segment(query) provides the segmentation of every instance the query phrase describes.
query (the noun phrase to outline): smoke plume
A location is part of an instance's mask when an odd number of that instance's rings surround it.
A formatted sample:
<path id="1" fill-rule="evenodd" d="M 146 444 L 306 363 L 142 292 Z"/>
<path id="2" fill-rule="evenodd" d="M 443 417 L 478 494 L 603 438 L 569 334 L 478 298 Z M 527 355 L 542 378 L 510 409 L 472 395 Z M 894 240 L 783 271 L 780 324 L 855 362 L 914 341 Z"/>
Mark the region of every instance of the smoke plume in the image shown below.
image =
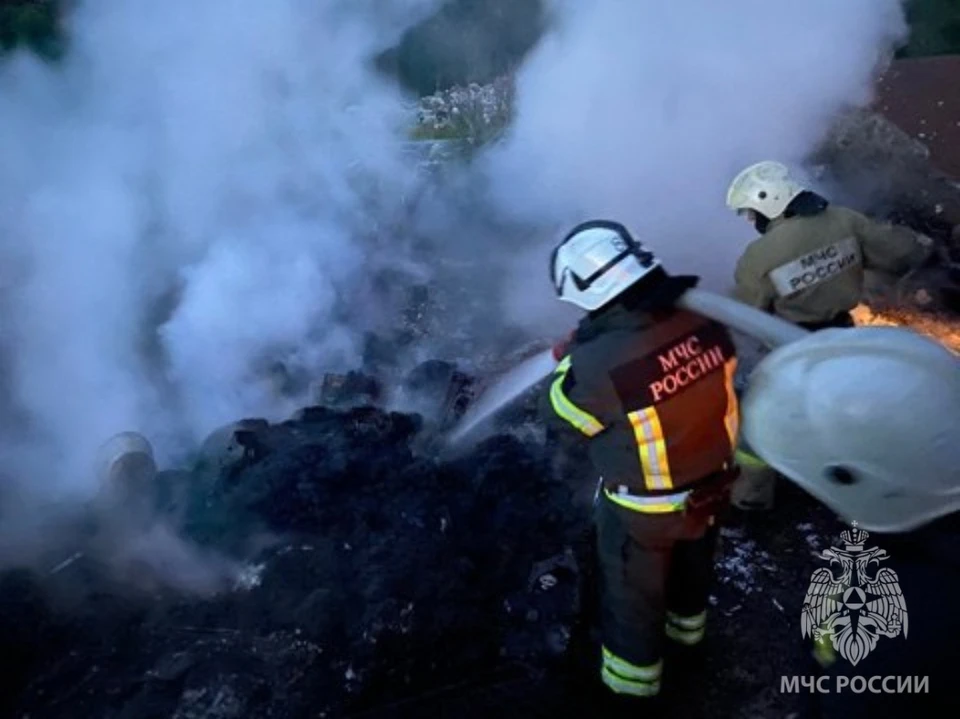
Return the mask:
<path id="1" fill-rule="evenodd" d="M 304 402 L 303 385 L 283 399 L 278 384 L 355 366 L 360 331 L 378 319 L 366 286 L 380 250 L 403 257 L 404 241 L 389 234 L 420 179 L 400 140 L 410 124 L 410 99 L 373 69 L 373 59 L 434 9 L 435 0 L 349 0 L 242 2 L 235 0 L 85 0 L 66 19 L 69 50 L 64 62 L 50 67 L 23 52 L 0 63 L 0 345 L 0 462 L 4 505 L 22 514 L 0 537 L 3 558 L 31 553 L 19 544 L 50 537 L 27 520 L 48 505 L 90 500 L 98 490 L 93 470 L 97 446 L 116 432 L 137 430 L 152 440 L 161 468 L 177 464 L 214 427 L 245 417 L 280 419 Z M 280 364 L 293 379 L 276 376 Z"/>
<path id="2" fill-rule="evenodd" d="M 753 231 L 724 210 L 724 192 L 735 171 L 762 158 L 801 163 L 843 106 L 868 103 L 875 64 L 905 32 L 899 0 L 730 0 L 721 4 L 704 0 L 557 0 L 551 3 L 551 28 L 518 72 L 516 118 L 505 142 L 431 192 L 401 139 L 412 119 L 399 88 L 375 72 L 372 60 L 439 5 L 439 0 L 272 0 L 263 3 L 234 0 L 83 0 L 67 20 L 70 45 L 65 62 L 51 67 L 22 54 L 0 63 L 0 458 L 4 495 L 48 500 L 87 499 L 97 490 L 91 470 L 97 446 L 117 431 L 140 431 L 153 441 L 160 467 L 175 464 L 216 426 L 245 417 L 283 418 L 304 401 L 302 379 L 357 366 L 362 331 L 394 321 L 372 278 L 384 267 L 434 281 L 439 264 L 458 298 L 454 313 L 472 319 L 444 335 L 464 345 L 521 327 L 547 339 L 566 332 L 577 314 L 552 298 L 545 263 L 556 233 L 591 215 L 624 220 L 665 259 L 672 271 L 703 274 L 707 288 L 726 290 L 735 258 Z M 44 539 L 25 509 L 0 556 L 10 557 L 10 543 Z M 437 240 L 433 267 L 414 260 L 413 248 L 426 237 Z"/>
<path id="3" fill-rule="evenodd" d="M 20 468 L 44 473 L 43 488 L 80 489 L 96 445 L 117 431 L 138 430 L 157 442 L 164 461 L 220 424 L 246 416 L 274 415 L 288 407 L 278 407 L 271 369 L 279 361 L 306 371 L 347 367 L 357 358 L 355 300 L 362 297 L 369 245 L 395 215 L 417 179 L 398 139 L 409 121 L 406 97 L 371 69 L 372 59 L 433 7 L 427 0 L 389 3 L 274 0 L 268 3 L 172 0 L 85 0 L 67 21 L 71 45 L 65 64 L 53 68 L 21 55 L 0 66 L 0 254 L 4 268 L 3 285 L 6 420 L 22 435 L 6 448 Z"/>
<path id="4" fill-rule="evenodd" d="M 735 259 L 756 233 L 724 208 L 725 191 L 735 174 L 748 165 L 769 158 L 799 166 L 817 145 L 839 110 L 871 102 L 873 74 L 892 46 L 903 39 L 906 29 L 900 0 L 813 0 L 799 4 L 788 0 L 676 1 L 634 0 L 556 1 L 551 4 L 551 30 L 536 47 L 518 74 L 516 116 L 509 139 L 490 159 L 491 186 L 497 205 L 516 218 L 564 229 L 581 220 L 602 215 L 625 222 L 662 257 L 673 272 L 701 274 L 704 289 L 729 290 Z M 550 292 L 545 265 L 553 235 L 522 253 L 511 285 L 517 288 L 513 315 L 537 325 L 544 315 L 530 316 L 530 303 L 544 305 Z"/>

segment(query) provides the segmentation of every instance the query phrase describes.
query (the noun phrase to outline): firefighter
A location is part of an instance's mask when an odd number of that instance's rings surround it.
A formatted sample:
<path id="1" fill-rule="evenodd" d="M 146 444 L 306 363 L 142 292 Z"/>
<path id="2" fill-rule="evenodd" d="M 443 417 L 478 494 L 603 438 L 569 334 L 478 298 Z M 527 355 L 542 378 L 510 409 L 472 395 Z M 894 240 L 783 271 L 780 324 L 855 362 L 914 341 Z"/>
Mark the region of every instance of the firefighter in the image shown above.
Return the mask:
<path id="1" fill-rule="evenodd" d="M 122 514 L 136 522 L 144 520 L 153 510 L 157 491 L 157 468 L 152 445 L 142 434 L 135 432 L 123 432 L 113 436 L 99 447 L 96 459 L 96 474 L 99 484 L 95 505 L 100 510 L 108 514 L 114 514 L 118 508 L 122 508 Z"/>
<path id="2" fill-rule="evenodd" d="M 787 167 L 779 163 L 767 161 L 746 168 L 732 181 L 727 194 L 727 206 L 750 221 L 761 236 L 749 245 L 739 260 L 735 270 L 735 295 L 739 300 L 812 330 L 854 326 L 850 311 L 860 303 L 863 291 L 864 270 L 874 270 L 894 275 L 901 275 L 923 264 L 933 252 L 932 241 L 903 227 L 880 224 L 851 209 L 833 205 L 792 178 Z"/>
<path id="3" fill-rule="evenodd" d="M 734 294 L 739 300 L 811 330 L 855 326 L 850 311 L 861 302 L 865 270 L 875 270 L 899 276 L 926 262 L 933 250 L 931 241 L 905 228 L 877 223 L 854 210 L 833 205 L 795 180 L 783 164 L 766 161 L 747 167 L 732 181 L 727 194 L 727 206 L 748 219 L 762 236 L 749 245 L 736 266 Z M 734 489 L 733 504 L 741 510 L 764 511 L 772 509 L 777 473 L 758 459 L 743 442 L 736 456 L 743 472 Z"/>
<path id="4" fill-rule="evenodd" d="M 809 647 L 809 664 L 797 666 L 796 674 L 826 676 L 810 698 L 816 706 L 809 716 L 824 719 L 876 719 L 890 717 L 960 716 L 960 695 L 954 690 L 956 669 L 960 662 L 960 615 L 955 608 L 960 586 L 960 362 L 956 355 L 908 330 L 874 326 L 849 332 L 821 333 L 775 350 L 757 367 L 742 402 L 742 430 L 755 449 L 787 477 L 846 521 L 870 532 L 868 543 L 887 551 L 890 560 L 863 562 L 844 581 L 865 589 L 866 605 L 857 606 L 856 595 L 833 595 L 837 626 L 866 627 L 871 650 L 855 664 L 834 652 L 831 640 Z M 907 609 L 902 636 L 885 638 L 877 634 L 893 616 L 887 612 L 890 587 L 873 583 L 881 567 L 893 568 Z M 925 692 L 898 689 L 901 680 L 915 678 L 928 683 Z M 841 686 L 841 678 L 870 682 L 867 691 Z"/>
<path id="5" fill-rule="evenodd" d="M 719 517 L 729 503 L 729 487 L 734 477 L 733 450 L 738 430 L 738 403 L 732 383 L 738 358 L 730 334 L 722 324 L 674 307 L 674 302 L 699 280 L 695 277 L 667 275 L 659 260 L 618 223 L 598 220 L 576 226 L 552 253 L 550 272 L 557 296 L 588 312 L 569 339 L 553 350 L 559 363 L 542 398 L 541 410 L 548 425 L 575 442 L 584 440 L 598 483 L 594 507 L 600 577 L 602 652 L 599 690 L 615 705 L 650 702 L 660 691 L 666 640 L 693 647 L 703 640 Z"/>

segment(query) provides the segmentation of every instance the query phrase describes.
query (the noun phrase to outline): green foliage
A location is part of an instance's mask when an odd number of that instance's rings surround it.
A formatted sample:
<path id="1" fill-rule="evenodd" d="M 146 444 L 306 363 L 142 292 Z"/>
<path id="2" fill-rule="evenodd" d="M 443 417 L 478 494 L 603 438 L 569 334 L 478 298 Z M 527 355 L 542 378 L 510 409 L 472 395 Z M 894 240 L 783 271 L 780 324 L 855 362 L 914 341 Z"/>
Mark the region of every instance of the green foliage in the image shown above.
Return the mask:
<path id="1" fill-rule="evenodd" d="M 487 82 L 510 71 L 520 63 L 542 33 L 544 24 L 544 0 L 448 0 L 439 12 L 407 33 L 398 46 L 377 59 L 380 68 L 398 77 L 405 86 L 422 96 L 456 85 Z M 57 59 L 63 54 L 65 38 L 59 19 L 60 10 L 68 0 L 0 0 L 0 53 L 26 47 L 46 59 Z M 911 29 L 909 44 L 897 56 L 908 57 L 960 53 L 960 0 L 907 0 L 907 11 Z"/>
<path id="2" fill-rule="evenodd" d="M 410 139 L 415 140 L 464 140 L 469 139 L 470 135 L 467 129 L 461 126 L 448 125 L 440 126 L 433 126 L 425 124 L 421 124 L 415 126 L 410 133 Z"/>
<path id="3" fill-rule="evenodd" d="M 486 83 L 518 66 L 544 30 L 544 10 L 542 0 L 449 0 L 441 11 L 408 33 L 397 48 L 381 58 L 381 66 L 395 73 L 406 86 L 423 96 L 454 85 L 464 85 L 471 82 Z M 960 54 L 960 0 L 907 0 L 907 15 L 911 28 L 909 43 L 897 56 L 916 57 L 944 54 Z"/>
<path id="4" fill-rule="evenodd" d="M 898 57 L 921 57 L 946 54 L 960 54 L 960 0 L 907 0 L 907 16 L 911 30 L 909 44 L 898 53 Z"/>
<path id="5" fill-rule="evenodd" d="M 63 54 L 63 38 L 59 18 L 60 3 L 56 0 L 0 0 L 0 53 L 5 53 L 20 48 L 28 48 L 44 59 L 55 60 Z"/>
<path id="6" fill-rule="evenodd" d="M 455 85 L 487 82 L 515 68 L 541 35 L 544 22 L 543 0 L 448 0 L 439 12 L 407 33 L 398 46 L 378 59 L 378 66 L 398 76 L 409 89 L 424 95 Z M 17 48 L 28 48 L 48 59 L 56 59 L 63 54 L 64 39 L 58 16 L 64 0 L 0 0 L 0 53 Z M 910 44 L 899 52 L 900 57 L 912 57 L 960 53 L 960 0 L 907 0 L 907 13 L 911 28 Z"/>
<path id="7" fill-rule="evenodd" d="M 492 123 L 479 123 L 464 119 L 441 125 L 434 126 L 426 124 L 419 124 L 410 131 L 410 140 L 463 140 L 478 146 L 494 141 L 499 138 L 506 129 L 509 123 L 509 117 L 505 116 L 496 118 Z"/>
<path id="8" fill-rule="evenodd" d="M 471 85 L 467 87 L 458 86 L 421 100 L 419 110 L 418 125 L 412 130 L 411 138 L 417 140 L 460 140 L 464 146 L 475 150 L 482 146 L 500 139 L 512 121 L 514 85 L 510 77 L 502 77 L 485 86 Z"/>
<path id="9" fill-rule="evenodd" d="M 422 96 L 456 85 L 464 85 L 474 82 L 485 84 L 515 68 L 536 42 L 543 30 L 543 0 L 449 0 L 438 13 L 407 33 L 396 48 L 379 59 L 379 66 L 397 75 L 405 86 Z"/>

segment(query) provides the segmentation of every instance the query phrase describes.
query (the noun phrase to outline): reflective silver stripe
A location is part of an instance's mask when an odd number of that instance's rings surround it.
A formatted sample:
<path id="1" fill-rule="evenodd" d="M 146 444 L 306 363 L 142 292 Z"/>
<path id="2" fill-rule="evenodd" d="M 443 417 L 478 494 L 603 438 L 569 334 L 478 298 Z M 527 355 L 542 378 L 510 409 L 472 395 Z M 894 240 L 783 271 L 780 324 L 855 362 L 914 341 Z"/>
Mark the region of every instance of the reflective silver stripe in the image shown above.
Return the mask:
<path id="1" fill-rule="evenodd" d="M 633 428 L 645 481 L 648 489 L 653 490 L 664 490 L 673 488 L 667 453 L 666 443 L 662 426 L 656 407 L 648 407 L 628 414 Z"/>

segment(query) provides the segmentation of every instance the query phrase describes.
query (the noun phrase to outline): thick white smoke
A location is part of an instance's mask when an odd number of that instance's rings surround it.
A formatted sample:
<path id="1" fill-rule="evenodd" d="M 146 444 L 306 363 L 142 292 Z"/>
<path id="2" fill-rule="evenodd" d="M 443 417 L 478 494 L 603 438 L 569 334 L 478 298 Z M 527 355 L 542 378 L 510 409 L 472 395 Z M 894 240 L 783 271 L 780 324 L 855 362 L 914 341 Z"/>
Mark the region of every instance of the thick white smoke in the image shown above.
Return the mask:
<path id="1" fill-rule="evenodd" d="M 727 182 L 745 164 L 762 159 L 803 160 L 841 106 L 867 102 L 875 61 L 904 30 L 899 0 L 732 0 L 720 4 L 706 0 L 556 0 L 554 28 L 519 71 L 516 121 L 508 140 L 457 184 L 428 197 L 416 218 L 407 213 L 422 181 L 400 138 L 410 119 L 398 89 L 373 72 L 371 60 L 440 0 L 205 0 L 83 0 L 69 19 L 70 54 L 60 66 L 48 67 L 22 54 L 0 63 L 0 461 L 6 493 L 90 496 L 94 453 L 99 443 L 117 431 L 139 430 L 153 440 L 163 467 L 219 424 L 250 416 L 283 417 L 303 399 L 278 400 L 272 369 L 279 363 L 307 377 L 357 365 L 359 332 L 394 309 L 376 301 L 368 281 L 380 262 L 397 266 L 411 227 L 445 242 L 452 259 L 466 267 L 456 285 L 464 304 L 488 319 L 461 333 L 496 335 L 507 321 L 548 337 L 568 329 L 574 316 L 550 294 L 546 263 L 553 232 L 593 215 L 624 219 L 664 257 L 673 271 L 703 273 L 707 286 L 724 290 L 736 256 L 753 231 L 724 211 Z M 31 528 L 20 521 L 13 540 L 25 540 Z"/>
<path id="2" fill-rule="evenodd" d="M 846 106 L 868 104 L 877 63 L 906 32 L 900 0 L 732 0 L 723 3 L 710 0 L 591 0 L 556 0 L 551 3 L 553 26 L 522 68 L 517 79 L 517 116 L 508 142 L 490 160 L 493 189 L 499 206 L 528 221 L 538 218 L 560 229 L 590 217 L 604 216 L 626 222 L 664 258 L 672 272 L 701 274 L 704 288 L 727 291 L 737 255 L 755 235 L 751 227 L 724 209 L 725 190 L 735 174 L 749 163 L 770 159 L 799 164 L 818 144 L 836 113 Z M 518 257 L 513 306 L 516 319 L 541 324 L 544 314 L 529 312 L 532 302 L 547 311 L 549 299 L 546 263 L 553 237 Z"/>
<path id="3" fill-rule="evenodd" d="M 0 64 L 0 261 L 2 273 L 5 469 L 27 487 L 90 494 L 90 470 L 97 445 L 118 430 L 139 430 L 155 441 L 162 465 L 218 425 L 247 416 L 278 416 L 298 405 L 279 403 L 269 370 L 278 362 L 309 372 L 350 366 L 357 357 L 357 316 L 373 242 L 400 243 L 383 233 L 418 179 L 399 139 L 410 121 L 407 98 L 373 70 L 372 59 L 433 8 L 435 0 L 402 0 L 387 4 L 364 0 L 274 0 L 258 2 L 231 0 L 84 0 L 68 20 L 69 54 L 62 66 L 48 67 L 22 54 Z"/>

